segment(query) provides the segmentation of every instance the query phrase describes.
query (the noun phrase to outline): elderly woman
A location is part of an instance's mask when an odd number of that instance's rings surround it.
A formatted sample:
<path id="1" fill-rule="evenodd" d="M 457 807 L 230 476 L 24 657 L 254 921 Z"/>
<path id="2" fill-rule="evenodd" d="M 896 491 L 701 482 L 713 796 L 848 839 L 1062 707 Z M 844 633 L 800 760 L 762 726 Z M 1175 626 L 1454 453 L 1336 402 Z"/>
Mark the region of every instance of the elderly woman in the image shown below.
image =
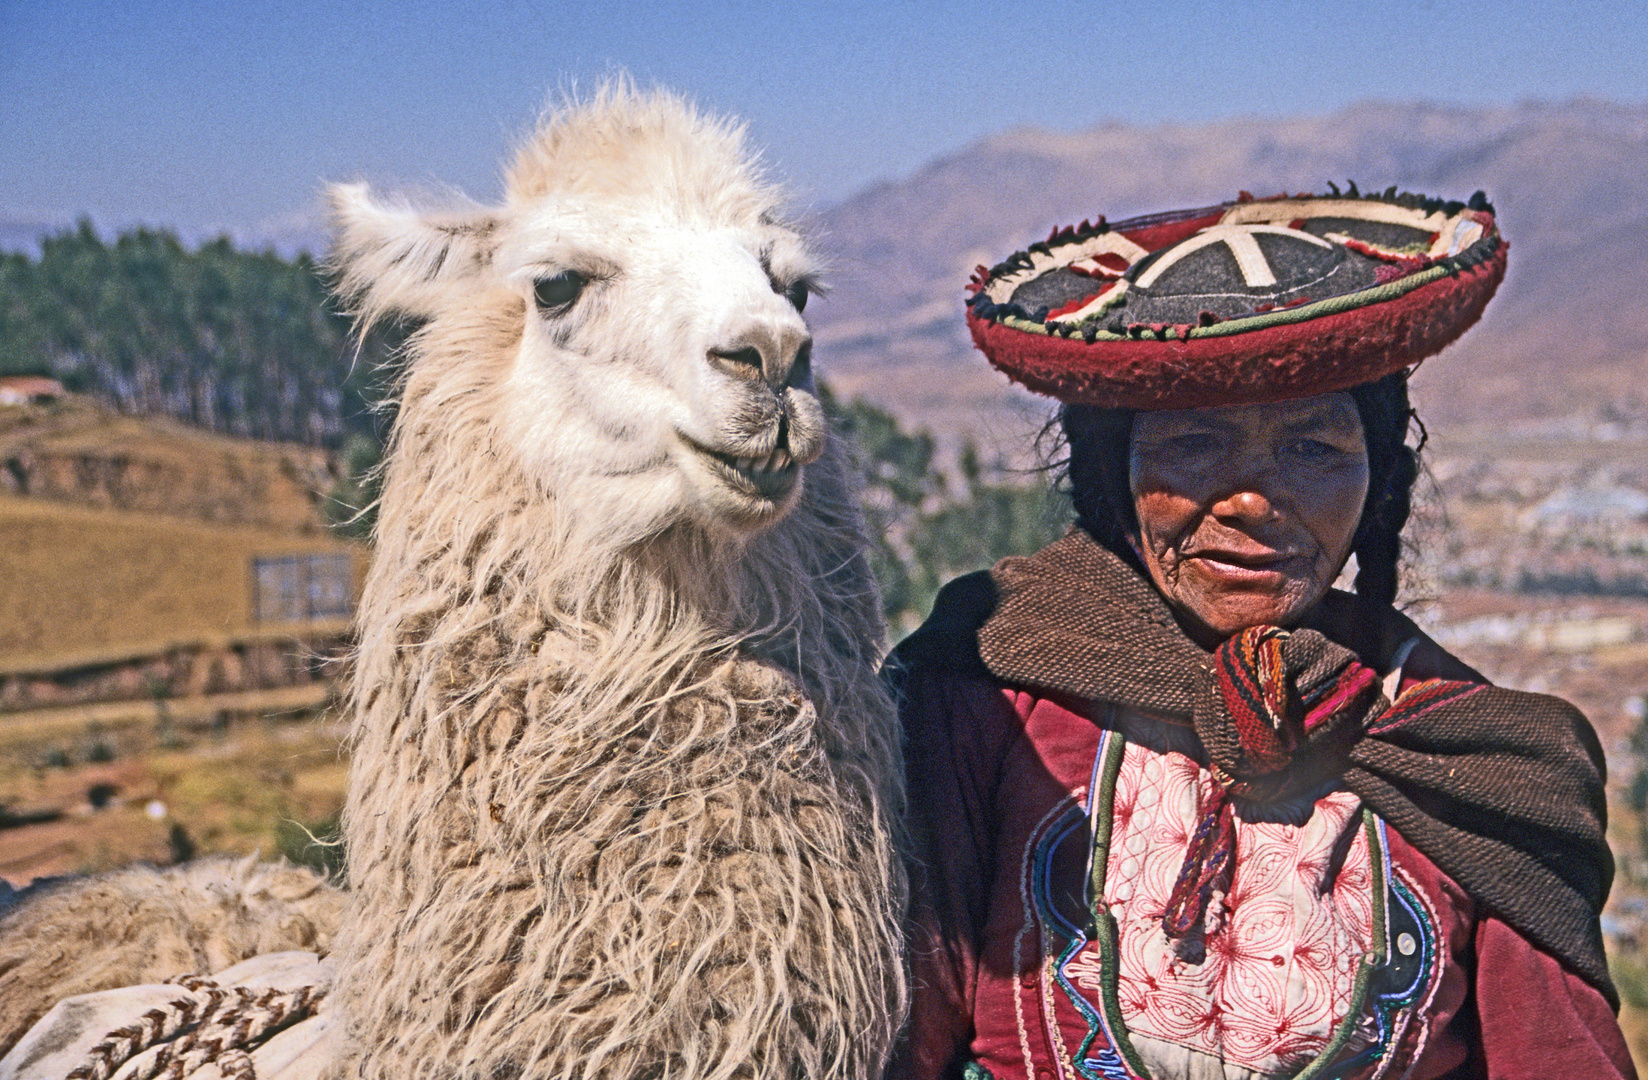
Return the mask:
<path id="1" fill-rule="evenodd" d="M 889 661 L 906 717 L 915 852 L 914 1014 L 899 1065 L 906 1076 L 1007 1080 L 1305 1077 L 1632 1077 L 1597 925 L 1613 868 L 1603 837 L 1602 753 L 1586 719 L 1561 700 L 1491 687 L 1391 607 L 1418 453 L 1408 446 L 1407 370 L 1474 323 L 1502 275 L 1506 249 L 1485 199 L 1447 203 L 1391 193 L 1262 200 L 1061 231 L 976 278 L 968 319 L 980 348 L 1015 379 L 1060 399 L 1077 527 L 1044 550 L 950 584 L 927 623 Z M 1331 587 L 1354 554 L 1354 593 Z"/>

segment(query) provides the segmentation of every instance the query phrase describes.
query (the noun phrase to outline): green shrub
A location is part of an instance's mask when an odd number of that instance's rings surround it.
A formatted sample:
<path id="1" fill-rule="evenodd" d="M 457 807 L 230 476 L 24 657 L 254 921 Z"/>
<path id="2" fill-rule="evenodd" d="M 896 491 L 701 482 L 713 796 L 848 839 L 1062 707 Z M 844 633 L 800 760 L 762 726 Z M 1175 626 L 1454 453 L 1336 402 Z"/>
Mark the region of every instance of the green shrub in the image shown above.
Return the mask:
<path id="1" fill-rule="evenodd" d="M 1609 971 L 1622 1000 L 1635 1008 L 1648 1008 L 1648 960 L 1636 954 L 1610 951 L 1608 958 Z"/>
<path id="2" fill-rule="evenodd" d="M 294 863 L 310 867 L 341 883 L 346 879 L 345 854 L 341 838 L 339 814 L 332 814 L 320 820 L 306 824 L 284 818 L 276 824 L 275 834 L 278 854 Z"/>

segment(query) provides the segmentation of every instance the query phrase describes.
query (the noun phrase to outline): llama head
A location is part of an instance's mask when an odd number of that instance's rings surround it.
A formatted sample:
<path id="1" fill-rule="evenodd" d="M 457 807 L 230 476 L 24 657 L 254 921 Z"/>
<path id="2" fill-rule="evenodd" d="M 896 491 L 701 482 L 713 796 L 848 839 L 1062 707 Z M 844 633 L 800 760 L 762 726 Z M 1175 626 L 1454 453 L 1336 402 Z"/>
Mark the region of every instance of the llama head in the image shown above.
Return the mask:
<path id="1" fill-rule="evenodd" d="M 692 521 L 720 535 L 748 535 L 779 519 L 799 496 L 804 469 L 824 451 L 825 423 L 811 374 L 811 337 L 799 311 L 817 286 L 818 265 L 798 233 L 781 222 L 777 192 L 763 181 L 736 125 L 700 115 L 678 97 L 617 84 L 548 118 L 520 149 L 508 175 L 504 205 L 434 214 L 376 200 L 363 184 L 333 188 L 337 241 L 333 261 L 341 287 L 365 324 L 394 312 L 426 321 L 412 348 L 406 392 L 432 402 L 425 423 L 447 416 L 492 425 L 485 445 L 505 456 L 565 513 L 634 540 Z"/>

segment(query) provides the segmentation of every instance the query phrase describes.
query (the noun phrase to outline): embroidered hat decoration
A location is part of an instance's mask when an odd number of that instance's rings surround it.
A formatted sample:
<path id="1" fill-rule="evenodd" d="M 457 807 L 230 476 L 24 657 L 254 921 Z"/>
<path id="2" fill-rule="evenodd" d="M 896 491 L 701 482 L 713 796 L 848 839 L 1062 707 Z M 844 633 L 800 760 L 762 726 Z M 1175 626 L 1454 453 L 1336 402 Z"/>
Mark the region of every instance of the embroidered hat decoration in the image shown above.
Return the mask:
<path id="1" fill-rule="evenodd" d="M 980 267 L 970 284 L 967 321 L 974 341 L 992 364 L 1029 389 L 1067 402 L 1149 409 L 1191 408 L 1305 397 L 1366 383 L 1434 355 L 1476 322 L 1504 275 L 1507 248 L 1481 191 L 1466 202 L 1444 201 L 1395 190 L 1362 196 L 1353 183 L 1346 193 L 1256 199 L 1246 193 L 1224 205 L 1062 228 L 992 268 Z"/>

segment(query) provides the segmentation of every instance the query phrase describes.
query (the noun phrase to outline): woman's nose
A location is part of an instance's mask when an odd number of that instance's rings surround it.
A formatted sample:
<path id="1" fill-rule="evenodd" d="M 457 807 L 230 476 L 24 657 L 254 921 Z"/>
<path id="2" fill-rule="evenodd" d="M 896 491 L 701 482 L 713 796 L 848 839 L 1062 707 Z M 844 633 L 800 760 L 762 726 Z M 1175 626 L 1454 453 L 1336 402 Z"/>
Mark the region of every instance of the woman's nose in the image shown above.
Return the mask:
<path id="1" fill-rule="evenodd" d="M 1278 511 L 1272 498 L 1258 486 L 1245 485 L 1219 498 L 1211 508 L 1215 517 L 1228 518 L 1257 523 L 1269 521 L 1278 515 Z"/>

